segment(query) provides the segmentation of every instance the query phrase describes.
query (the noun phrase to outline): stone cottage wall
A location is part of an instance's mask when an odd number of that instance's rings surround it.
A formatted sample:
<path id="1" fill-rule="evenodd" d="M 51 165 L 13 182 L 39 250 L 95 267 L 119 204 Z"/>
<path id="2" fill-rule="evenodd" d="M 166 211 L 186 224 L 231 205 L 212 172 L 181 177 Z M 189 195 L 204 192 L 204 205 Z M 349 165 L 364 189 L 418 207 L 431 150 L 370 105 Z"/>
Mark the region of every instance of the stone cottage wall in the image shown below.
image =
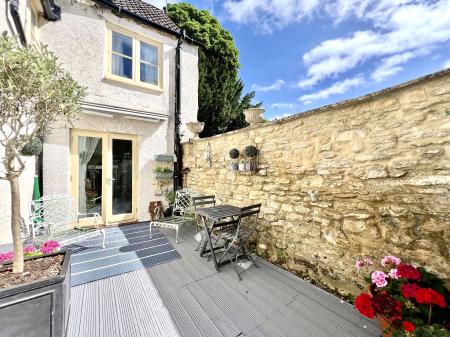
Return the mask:
<path id="1" fill-rule="evenodd" d="M 259 223 L 256 247 L 258 253 L 296 273 L 345 294 L 356 293 L 356 283 L 361 282 L 354 270 L 355 259 L 363 255 L 378 258 L 387 254 L 394 254 L 415 263 L 424 265 L 449 280 L 450 273 L 450 72 L 447 70 L 357 99 L 336 104 L 266 124 L 184 144 L 184 166 L 191 169 L 184 183 L 195 190 L 216 195 L 221 202 L 242 205 L 261 202 L 263 206 Z M 261 169 L 255 175 L 230 171 L 228 151 L 235 147 L 242 151 L 249 144 L 255 144 L 260 151 L 259 160 Z M 205 150 L 209 145 L 213 155 L 212 168 L 205 159 Z"/>

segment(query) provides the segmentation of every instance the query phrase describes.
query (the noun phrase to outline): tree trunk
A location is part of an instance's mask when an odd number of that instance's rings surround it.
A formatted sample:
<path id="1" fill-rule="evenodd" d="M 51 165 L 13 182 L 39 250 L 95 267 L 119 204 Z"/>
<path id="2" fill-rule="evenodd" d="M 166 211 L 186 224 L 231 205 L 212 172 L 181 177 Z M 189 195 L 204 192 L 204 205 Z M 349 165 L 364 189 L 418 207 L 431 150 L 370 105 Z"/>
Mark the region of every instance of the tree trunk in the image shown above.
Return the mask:
<path id="1" fill-rule="evenodd" d="M 18 175 L 14 175 L 7 177 L 10 183 L 11 195 L 11 227 L 12 231 L 14 252 L 13 269 L 13 273 L 22 273 L 24 270 L 24 263 L 23 244 L 21 236 L 21 223 L 20 204 L 20 200 L 19 179 Z"/>

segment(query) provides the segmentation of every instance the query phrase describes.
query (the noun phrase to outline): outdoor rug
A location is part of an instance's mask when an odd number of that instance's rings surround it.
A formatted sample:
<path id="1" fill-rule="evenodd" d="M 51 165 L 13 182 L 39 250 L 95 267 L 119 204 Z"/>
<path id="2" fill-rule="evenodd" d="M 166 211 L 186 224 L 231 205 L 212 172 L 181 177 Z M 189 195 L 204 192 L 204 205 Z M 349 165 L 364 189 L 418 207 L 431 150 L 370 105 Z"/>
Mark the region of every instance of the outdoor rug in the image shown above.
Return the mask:
<path id="1" fill-rule="evenodd" d="M 163 234 L 157 229 L 153 228 L 150 237 L 149 226 L 149 222 L 109 228 L 106 229 L 106 242 L 105 249 L 102 249 L 102 236 L 96 237 L 68 246 L 73 252 L 71 263 L 71 285 L 75 286 L 102 279 L 164 263 L 181 257 Z"/>

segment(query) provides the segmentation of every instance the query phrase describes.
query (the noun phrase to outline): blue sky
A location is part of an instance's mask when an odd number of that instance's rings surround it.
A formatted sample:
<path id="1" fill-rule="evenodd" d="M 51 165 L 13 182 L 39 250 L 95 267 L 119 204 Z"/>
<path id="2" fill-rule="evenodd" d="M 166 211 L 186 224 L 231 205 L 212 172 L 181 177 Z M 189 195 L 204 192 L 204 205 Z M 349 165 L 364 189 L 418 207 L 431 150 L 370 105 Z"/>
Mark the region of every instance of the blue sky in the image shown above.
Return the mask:
<path id="1" fill-rule="evenodd" d="M 262 101 L 266 111 L 265 116 L 269 119 L 279 118 L 350 98 L 356 97 L 440 70 L 450 66 L 450 0 L 247 0 L 190 0 L 194 6 L 211 11 L 232 34 L 240 53 L 240 75 L 244 82 L 246 91 L 256 90 L 256 101 Z M 160 7 L 164 0 L 147 1 Z"/>

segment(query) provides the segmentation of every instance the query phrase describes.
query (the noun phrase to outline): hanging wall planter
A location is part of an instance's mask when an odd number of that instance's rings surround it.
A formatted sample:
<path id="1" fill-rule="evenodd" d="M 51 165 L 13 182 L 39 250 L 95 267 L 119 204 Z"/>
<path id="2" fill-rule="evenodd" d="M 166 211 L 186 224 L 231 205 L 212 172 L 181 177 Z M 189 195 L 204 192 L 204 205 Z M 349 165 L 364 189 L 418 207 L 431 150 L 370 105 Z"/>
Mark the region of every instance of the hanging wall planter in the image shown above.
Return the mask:
<path id="1" fill-rule="evenodd" d="M 238 149 L 234 148 L 233 149 L 229 151 L 229 155 L 232 160 L 232 161 L 230 164 L 230 170 L 235 171 L 236 171 L 239 169 L 239 165 L 238 160 L 240 153 Z"/>

